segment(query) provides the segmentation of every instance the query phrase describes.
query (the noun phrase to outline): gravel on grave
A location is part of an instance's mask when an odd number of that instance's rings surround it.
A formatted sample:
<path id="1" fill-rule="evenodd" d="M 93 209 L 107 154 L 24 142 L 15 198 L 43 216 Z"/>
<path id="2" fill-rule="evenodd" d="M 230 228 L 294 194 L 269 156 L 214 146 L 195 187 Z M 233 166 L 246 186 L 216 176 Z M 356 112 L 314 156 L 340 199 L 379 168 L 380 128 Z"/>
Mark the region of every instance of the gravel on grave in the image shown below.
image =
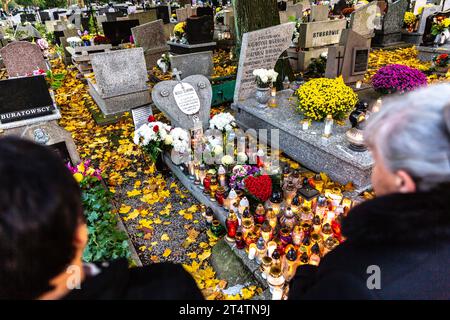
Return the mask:
<path id="1" fill-rule="evenodd" d="M 198 246 L 202 242 L 208 243 L 208 237 L 206 233 L 208 229 L 205 219 L 202 217 L 200 212 L 194 212 L 192 221 L 185 219 L 182 215 L 178 214 L 179 210 L 187 209 L 193 205 L 199 203 L 179 181 L 169 172 L 165 177 L 167 187 L 170 191 L 170 196 L 162 202 L 155 204 L 151 206 L 140 201 L 140 197 L 135 197 L 131 198 L 127 197 L 127 192 L 134 189 L 134 181 L 139 180 L 143 180 L 146 178 L 145 174 L 139 174 L 136 178 L 129 181 L 121 188 L 117 188 L 115 196 L 115 200 L 132 207 L 132 208 L 147 209 L 155 215 L 152 217 L 145 217 L 151 219 L 155 219 L 159 217 L 163 222 L 160 224 L 152 224 L 153 232 L 150 239 L 144 239 L 144 232 L 138 228 L 140 217 L 132 220 L 123 221 L 132 242 L 136 250 L 143 265 L 148 265 L 157 262 L 191 263 L 191 259 L 187 255 L 187 253 L 195 252 L 200 255 L 204 250 Z M 187 247 L 183 247 L 183 244 L 188 237 L 187 231 L 192 228 L 199 232 L 198 238 Z M 172 207 L 169 216 L 159 215 L 159 212 L 165 208 L 168 203 L 171 203 Z M 185 197 L 185 199 L 168 187 L 173 183 L 177 184 L 178 188 Z M 172 253 L 167 257 L 163 257 L 163 253 L 168 247 Z M 160 239 L 165 233 L 169 236 L 171 240 L 165 241 Z M 160 259 L 154 262 L 151 258 L 152 256 L 156 256 Z M 143 246 L 148 247 L 143 251 L 138 249 Z M 164 225 L 165 221 L 170 221 L 172 224 Z M 157 242 L 156 246 L 151 246 L 151 242 Z"/>

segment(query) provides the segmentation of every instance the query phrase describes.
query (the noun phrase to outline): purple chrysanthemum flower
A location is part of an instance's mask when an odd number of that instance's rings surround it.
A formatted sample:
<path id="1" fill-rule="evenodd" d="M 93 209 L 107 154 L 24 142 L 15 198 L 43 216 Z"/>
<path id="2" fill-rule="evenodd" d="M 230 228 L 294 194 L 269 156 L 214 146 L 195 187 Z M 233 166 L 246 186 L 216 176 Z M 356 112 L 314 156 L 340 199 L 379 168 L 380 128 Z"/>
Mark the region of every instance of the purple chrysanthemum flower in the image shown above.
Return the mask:
<path id="1" fill-rule="evenodd" d="M 404 92 L 410 91 L 427 85 L 427 78 L 425 74 L 419 70 L 404 65 L 398 64 L 392 64 L 383 67 L 378 70 L 376 74 L 372 78 L 372 84 L 375 90 L 385 93 Z"/>

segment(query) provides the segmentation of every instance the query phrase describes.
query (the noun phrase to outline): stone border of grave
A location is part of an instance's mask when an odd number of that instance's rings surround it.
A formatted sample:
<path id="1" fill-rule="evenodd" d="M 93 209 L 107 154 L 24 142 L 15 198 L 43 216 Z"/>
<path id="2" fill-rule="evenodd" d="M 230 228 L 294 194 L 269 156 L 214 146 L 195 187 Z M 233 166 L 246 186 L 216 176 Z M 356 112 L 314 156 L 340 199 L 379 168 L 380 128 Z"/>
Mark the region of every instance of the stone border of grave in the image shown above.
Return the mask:
<path id="1" fill-rule="evenodd" d="M 0 130 L 5 130 L 36 124 L 42 122 L 50 121 L 54 120 L 58 120 L 61 118 L 61 114 L 56 104 L 54 102 L 55 112 L 52 114 L 36 118 L 33 118 L 21 120 L 9 123 L 3 124 L 0 121 Z"/>
<path id="2" fill-rule="evenodd" d="M 169 154 L 165 153 L 163 156 L 164 161 L 169 168 L 178 179 L 193 196 L 201 203 L 212 209 L 216 217 L 223 226 L 225 226 L 225 222 L 227 215 L 226 210 L 219 206 L 216 202 L 212 202 L 209 197 L 203 194 L 202 190 L 197 186 L 184 173 L 179 166 L 175 165 L 172 161 Z M 271 299 L 271 294 L 266 280 L 261 277 L 260 266 L 255 260 L 249 260 L 244 250 L 237 249 L 235 244 L 224 240 L 228 245 L 234 254 L 236 254 L 241 260 L 244 265 L 253 275 L 263 290 L 263 293 L 256 299 Z"/>

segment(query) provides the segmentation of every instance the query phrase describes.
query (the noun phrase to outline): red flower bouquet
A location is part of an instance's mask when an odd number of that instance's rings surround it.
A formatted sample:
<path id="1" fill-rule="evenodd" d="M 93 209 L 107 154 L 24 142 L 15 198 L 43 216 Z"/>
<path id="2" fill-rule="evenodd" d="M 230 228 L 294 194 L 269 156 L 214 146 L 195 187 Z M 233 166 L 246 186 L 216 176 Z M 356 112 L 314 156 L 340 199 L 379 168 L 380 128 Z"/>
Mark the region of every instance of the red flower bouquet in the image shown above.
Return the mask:
<path id="1" fill-rule="evenodd" d="M 250 176 L 244 179 L 244 183 L 246 190 L 253 196 L 259 200 L 263 202 L 267 201 L 272 193 L 272 182 L 271 178 L 267 175 L 261 175 L 259 176 Z"/>
<path id="2" fill-rule="evenodd" d="M 433 59 L 435 66 L 440 67 L 448 67 L 450 60 L 450 58 L 448 54 L 442 54 L 435 56 Z"/>

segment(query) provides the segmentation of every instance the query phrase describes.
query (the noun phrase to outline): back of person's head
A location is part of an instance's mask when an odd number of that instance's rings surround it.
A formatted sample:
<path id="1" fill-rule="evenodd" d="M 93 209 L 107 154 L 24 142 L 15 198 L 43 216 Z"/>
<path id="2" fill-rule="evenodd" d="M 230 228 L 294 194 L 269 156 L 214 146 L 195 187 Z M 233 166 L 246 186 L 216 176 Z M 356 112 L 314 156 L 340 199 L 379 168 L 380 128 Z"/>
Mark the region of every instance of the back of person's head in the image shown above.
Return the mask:
<path id="1" fill-rule="evenodd" d="M 365 143 L 373 150 L 377 152 L 389 170 L 394 173 L 402 170 L 408 173 L 415 182 L 417 191 L 429 191 L 441 185 L 450 183 L 450 85 L 445 84 L 431 86 L 390 99 L 382 106 L 381 111 L 370 119 L 365 130 Z"/>
<path id="2" fill-rule="evenodd" d="M 34 299 L 51 289 L 49 283 L 51 279 L 63 272 L 74 257 L 75 253 L 73 239 L 75 231 L 83 220 L 83 214 L 79 187 L 61 159 L 49 148 L 26 141 L 13 138 L 1 138 L 0 143 L 0 299 Z"/>

